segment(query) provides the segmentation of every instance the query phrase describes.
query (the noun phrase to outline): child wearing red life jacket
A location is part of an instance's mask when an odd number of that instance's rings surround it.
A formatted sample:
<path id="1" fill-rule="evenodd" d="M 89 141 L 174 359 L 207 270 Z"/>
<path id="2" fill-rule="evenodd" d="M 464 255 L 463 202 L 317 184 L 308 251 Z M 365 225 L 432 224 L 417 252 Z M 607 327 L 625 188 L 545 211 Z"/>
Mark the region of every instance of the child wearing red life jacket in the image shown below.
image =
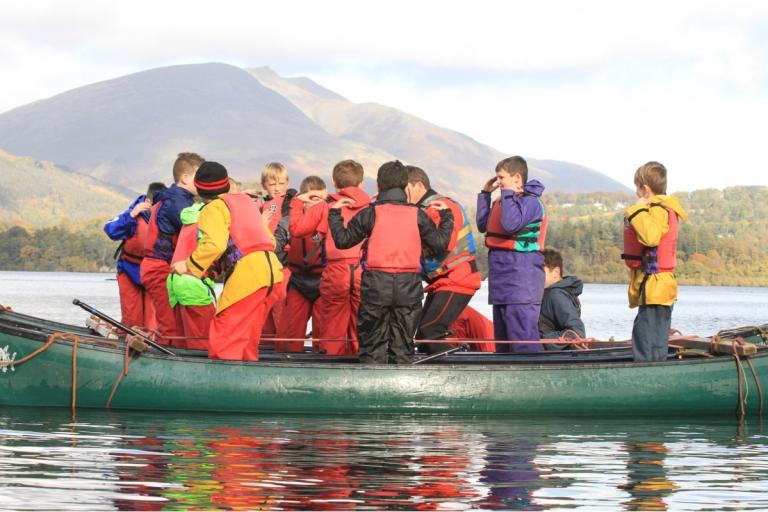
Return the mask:
<path id="1" fill-rule="evenodd" d="M 546 233 L 547 219 L 541 197 L 544 187 L 538 180 L 528 180 L 528 164 L 521 156 L 513 156 L 499 162 L 496 167 L 496 176 L 487 182 L 478 196 L 476 220 L 479 231 L 486 234 L 485 243 L 488 248 L 489 288 L 489 303 L 493 305 L 493 318 L 496 341 L 532 341 L 526 344 L 496 344 L 496 352 L 537 352 L 543 350 L 539 342 L 538 321 L 544 286 L 543 250 Z M 500 189 L 500 196 L 491 204 L 491 195 L 496 189 Z"/>
<path id="2" fill-rule="evenodd" d="M 329 355 L 356 355 L 358 351 L 357 330 L 357 316 L 360 303 L 360 291 L 362 271 L 360 264 L 362 242 L 344 249 L 337 247 L 329 233 L 328 217 L 330 204 L 344 198 L 350 201 L 339 209 L 345 226 L 354 215 L 370 205 L 370 198 L 362 188 L 364 169 L 357 161 L 343 160 L 333 167 L 332 178 L 336 193 L 328 195 L 321 190 L 295 197 L 292 201 L 290 213 L 290 237 L 297 239 L 318 234 L 324 237 L 326 265 L 322 273 L 319 286 L 319 296 L 313 307 L 313 337 L 320 340 L 315 345 L 316 350 Z M 310 204 L 304 209 L 304 202 Z M 316 201 L 311 198 L 328 200 Z"/>
<path id="3" fill-rule="evenodd" d="M 224 275 L 224 285 L 210 329 L 208 357 L 218 359 L 258 361 L 258 346 L 268 306 L 268 297 L 283 279 L 282 268 L 274 252 L 275 246 L 274 238 L 262 218 L 259 207 L 248 195 L 239 193 L 229 194 L 230 186 L 226 169 L 216 162 L 205 162 L 199 169 L 195 178 L 195 185 L 201 198 L 207 203 L 199 215 L 198 222 L 202 237 L 193 253 L 186 259 L 173 264 L 173 271 L 179 274 L 189 273 L 199 278 L 213 265 Z"/>
<path id="4" fill-rule="evenodd" d="M 667 358 L 672 306 L 677 298 L 677 285 L 674 273 L 679 219 L 687 220 L 687 215 L 675 196 L 666 196 L 667 170 L 661 163 L 650 161 L 636 170 L 634 181 L 639 202 L 625 210 L 624 227 L 624 251 L 622 258 L 631 271 L 628 295 L 630 308 L 639 307 L 633 326 L 633 353 L 635 361 L 663 361 Z"/>
<path id="5" fill-rule="evenodd" d="M 144 256 L 144 245 L 149 232 L 150 212 L 154 194 L 166 188 L 164 184 L 155 182 L 149 185 L 146 195 L 141 195 L 121 214 L 107 222 L 104 226 L 104 231 L 111 240 L 118 240 L 122 241 L 116 253 L 117 261 L 117 280 L 120 298 L 121 314 L 121 323 L 128 326 L 142 326 L 154 330 L 157 326 L 153 304 L 140 280 L 140 266 Z"/>
<path id="6" fill-rule="evenodd" d="M 196 193 L 194 178 L 196 171 L 205 159 L 194 153 L 179 153 L 173 167 L 173 175 L 175 183 L 170 187 L 155 194 L 150 217 L 149 229 L 144 248 L 144 257 L 141 263 L 141 280 L 154 306 L 159 330 L 162 336 L 177 336 L 183 333 L 182 322 L 170 305 L 166 283 L 170 270 L 170 265 L 181 227 L 180 213 L 185 208 L 193 204 L 193 198 Z M 165 344 L 166 340 L 162 339 L 158 343 Z"/>
<path id="7" fill-rule="evenodd" d="M 317 231 L 310 235 L 291 239 L 285 260 L 285 264 L 290 270 L 285 307 L 279 320 L 275 350 L 282 352 L 303 352 L 308 320 L 312 315 L 314 325 L 315 321 L 313 306 L 318 298 L 321 276 L 326 263 L 325 254 L 325 236 Z M 319 176 L 307 176 L 301 183 L 298 197 L 300 202 L 288 201 L 290 207 L 308 208 L 314 203 L 322 201 L 320 194 L 327 194 L 326 184 Z M 280 223 L 290 218 L 284 216 Z M 278 233 L 284 228 L 279 224 Z"/>
<path id="8" fill-rule="evenodd" d="M 439 222 L 439 211 L 428 207 L 436 200 L 444 202 L 451 210 L 454 220 L 454 226 L 446 253 L 443 257 L 437 258 L 429 254 L 422 254 L 422 277 L 427 283 L 426 291 L 427 295 L 423 308 L 417 332 L 417 338 L 434 340 L 442 337 L 468 304 L 476 291 L 480 288 L 481 278 L 475 259 L 475 245 L 468 219 L 462 206 L 455 201 L 439 194 L 431 188 L 429 177 L 425 171 L 415 166 L 406 166 L 408 173 L 408 184 L 405 189 L 409 204 L 414 204 L 427 213 L 437 226 Z M 423 351 L 430 354 L 439 353 L 451 347 L 446 344 L 428 343 L 418 347 Z"/>
<path id="9" fill-rule="evenodd" d="M 215 314 L 215 301 L 214 282 L 205 274 L 201 279 L 191 275 L 171 273 L 167 279 L 167 285 L 170 303 L 181 319 L 183 339 L 173 343 L 175 347 L 199 350 L 207 350 L 210 324 Z M 172 260 L 172 264 L 185 260 L 194 252 L 201 237 L 198 227 L 198 217 L 205 203 L 198 202 L 182 210 L 180 216 L 183 226 L 180 232 Z"/>
<path id="10" fill-rule="evenodd" d="M 261 176 L 261 184 L 265 192 L 261 208 L 263 213 L 269 218 L 268 226 L 272 234 L 276 233 L 283 212 L 283 208 L 290 181 L 287 169 L 283 164 L 276 162 L 270 162 L 263 168 Z M 286 296 L 286 288 L 290 275 L 290 269 L 284 266 L 283 270 L 284 276 L 282 283 L 276 286 L 269 299 L 268 314 L 261 334 L 266 337 L 275 336 L 285 304 Z M 284 259 L 284 255 L 278 255 L 280 259 Z"/>
<path id="11" fill-rule="evenodd" d="M 355 215 L 346 226 L 340 210 L 351 199 L 343 198 L 332 204 L 328 219 L 331 233 L 336 246 L 341 249 L 352 247 L 365 240 L 364 253 L 362 260 L 361 303 L 358 313 L 359 358 L 361 363 L 376 364 L 409 364 L 413 355 L 413 339 L 422 307 L 421 256 L 424 249 L 437 257 L 442 257 L 449 243 L 453 226 L 453 216 L 446 204 L 440 201 L 433 202 L 431 206 L 441 211 L 438 228 L 423 210 L 407 202 L 405 188 L 408 182 L 408 172 L 400 161 L 384 163 L 378 171 L 377 180 L 379 191 L 376 202 Z"/>

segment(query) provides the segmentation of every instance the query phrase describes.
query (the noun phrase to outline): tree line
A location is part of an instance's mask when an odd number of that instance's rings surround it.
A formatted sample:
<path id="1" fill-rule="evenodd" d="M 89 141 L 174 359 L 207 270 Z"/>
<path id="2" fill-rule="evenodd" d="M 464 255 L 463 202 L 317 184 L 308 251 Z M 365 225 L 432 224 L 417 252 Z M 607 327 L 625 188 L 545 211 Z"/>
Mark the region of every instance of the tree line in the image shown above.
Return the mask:
<path id="1" fill-rule="evenodd" d="M 762 238 L 768 231 L 768 187 L 733 187 L 722 190 L 710 189 L 675 194 L 689 214 L 690 222 L 680 224 L 677 276 L 681 284 L 749 286 L 768 286 L 768 255 L 761 254 Z M 554 193 L 544 195 L 549 217 L 549 228 L 546 245 L 563 252 L 566 274 L 577 275 L 587 282 L 626 283 L 627 270 L 621 259 L 623 236 L 623 210 L 637 199 L 632 195 L 623 193 L 600 193 L 582 194 Z M 117 243 L 108 240 L 101 229 L 105 218 L 86 223 L 64 224 L 34 230 L 19 226 L 0 227 L 0 270 L 73 271 L 107 271 L 115 267 L 113 256 Z M 481 237 L 476 237 L 481 271 L 486 271 L 487 256 Z M 474 221 L 474 211 L 470 208 L 469 214 Z"/>

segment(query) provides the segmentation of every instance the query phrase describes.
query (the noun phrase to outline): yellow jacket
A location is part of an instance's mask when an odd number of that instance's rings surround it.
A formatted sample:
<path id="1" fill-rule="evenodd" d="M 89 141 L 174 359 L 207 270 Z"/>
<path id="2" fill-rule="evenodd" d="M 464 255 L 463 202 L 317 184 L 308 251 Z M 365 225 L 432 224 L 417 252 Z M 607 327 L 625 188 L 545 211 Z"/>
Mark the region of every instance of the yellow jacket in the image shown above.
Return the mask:
<path id="1" fill-rule="evenodd" d="M 283 278 L 282 267 L 274 252 L 269 251 L 266 258 L 262 250 L 247 255 L 237 262 L 232 273 L 227 280 L 217 304 L 217 313 L 262 288 L 281 282 Z M 198 226 L 201 236 L 198 247 L 186 261 L 188 269 L 196 276 L 200 277 L 205 269 L 209 267 L 220 258 L 227 248 L 231 218 L 229 210 L 223 200 L 215 199 L 205 206 L 200 212 Z M 262 219 L 254 219 L 258 222 Z"/>
<path id="2" fill-rule="evenodd" d="M 656 195 L 650 198 L 650 204 L 660 204 L 666 208 L 648 208 L 647 204 L 640 202 L 628 208 L 625 212 L 625 218 L 631 218 L 631 224 L 637 234 L 638 241 L 644 246 L 653 247 L 658 246 L 662 238 L 669 230 L 669 225 L 667 208 L 674 210 L 682 220 L 687 220 L 687 214 L 682 208 L 678 199 L 674 196 Z M 660 272 L 649 276 L 645 284 L 645 304 L 641 304 L 641 286 L 646 275 L 641 269 L 631 269 L 628 293 L 629 305 L 632 309 L 641 305 L 672 305 L 676 301 L 678 293 L 675 275 L 671 272 Z"/>

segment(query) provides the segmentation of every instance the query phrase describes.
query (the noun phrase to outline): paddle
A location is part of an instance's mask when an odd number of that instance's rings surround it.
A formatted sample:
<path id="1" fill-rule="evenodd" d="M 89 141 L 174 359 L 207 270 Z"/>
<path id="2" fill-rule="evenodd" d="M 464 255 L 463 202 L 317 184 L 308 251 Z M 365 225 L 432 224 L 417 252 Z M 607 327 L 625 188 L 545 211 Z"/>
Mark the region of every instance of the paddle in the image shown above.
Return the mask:
<path id="1" fill-rule="evenodd" d="M 140 333 L 103 313 L 76 298 L 71 302 L 75 305 L 118 328 L 128 333 L 141 338 L 148 344 L 160 351 L 168 355 L 175 356 L 173 352 L 162 346 Z"/>
<path id="2" fill-rule="evenodd" d="M 433 360 L 459 351 L 464 351 L 470 348 L 468 344 L 463 343 L 460 345 L 447 350 L 415 361 L 410 364 L 414 365 L 419 364 Z"/>

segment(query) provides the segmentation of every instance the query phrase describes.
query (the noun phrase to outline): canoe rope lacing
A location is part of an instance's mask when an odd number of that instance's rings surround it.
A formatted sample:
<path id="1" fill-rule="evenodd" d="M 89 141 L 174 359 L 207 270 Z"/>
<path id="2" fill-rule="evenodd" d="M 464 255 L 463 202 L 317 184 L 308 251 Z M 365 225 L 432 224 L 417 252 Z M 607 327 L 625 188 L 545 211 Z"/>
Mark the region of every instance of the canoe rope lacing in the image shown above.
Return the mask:
<path id="1" fill-rule="evenodd" d="M 734 337 L 731 341 L 733 355 L 737 370 L 738 386 L 738 401 L 736 413 L 741 419 L 746 413 L 749 391 L 749 383 L 744 371 L 742 360 L 737 347 L 748 345 L 742 337 Z M 751 371 L 758 392 L 759 410 L 759 415 L 762 416 L 764 411 L 764 405 L 762 387 L 751 359 L 746 353 L 743 358 L 747 363 Z M 716 335 L 712 337 L 713 344 L 724 341 L 720 336 Z"/>
<path id="2" fill-rule="evenodd" d="M 76 372 L 77 358 L 77 351 L 80 338 L 76 335 L 72 333 L 60 332 L 55 332 L 49 336 L 45 344 L 30 354 L 18 360 L 15 360 L 15 353 L 10 363 L 6 363 L 13 372 L 15 367 L 19 366 L 32 359 L 46 350 L 57 340 L 71 341 L 73 343 L 72 356 L 72 360 L 71 400 L 71 407 L 74 412 L 76 404 L 77 370 Z"/>

